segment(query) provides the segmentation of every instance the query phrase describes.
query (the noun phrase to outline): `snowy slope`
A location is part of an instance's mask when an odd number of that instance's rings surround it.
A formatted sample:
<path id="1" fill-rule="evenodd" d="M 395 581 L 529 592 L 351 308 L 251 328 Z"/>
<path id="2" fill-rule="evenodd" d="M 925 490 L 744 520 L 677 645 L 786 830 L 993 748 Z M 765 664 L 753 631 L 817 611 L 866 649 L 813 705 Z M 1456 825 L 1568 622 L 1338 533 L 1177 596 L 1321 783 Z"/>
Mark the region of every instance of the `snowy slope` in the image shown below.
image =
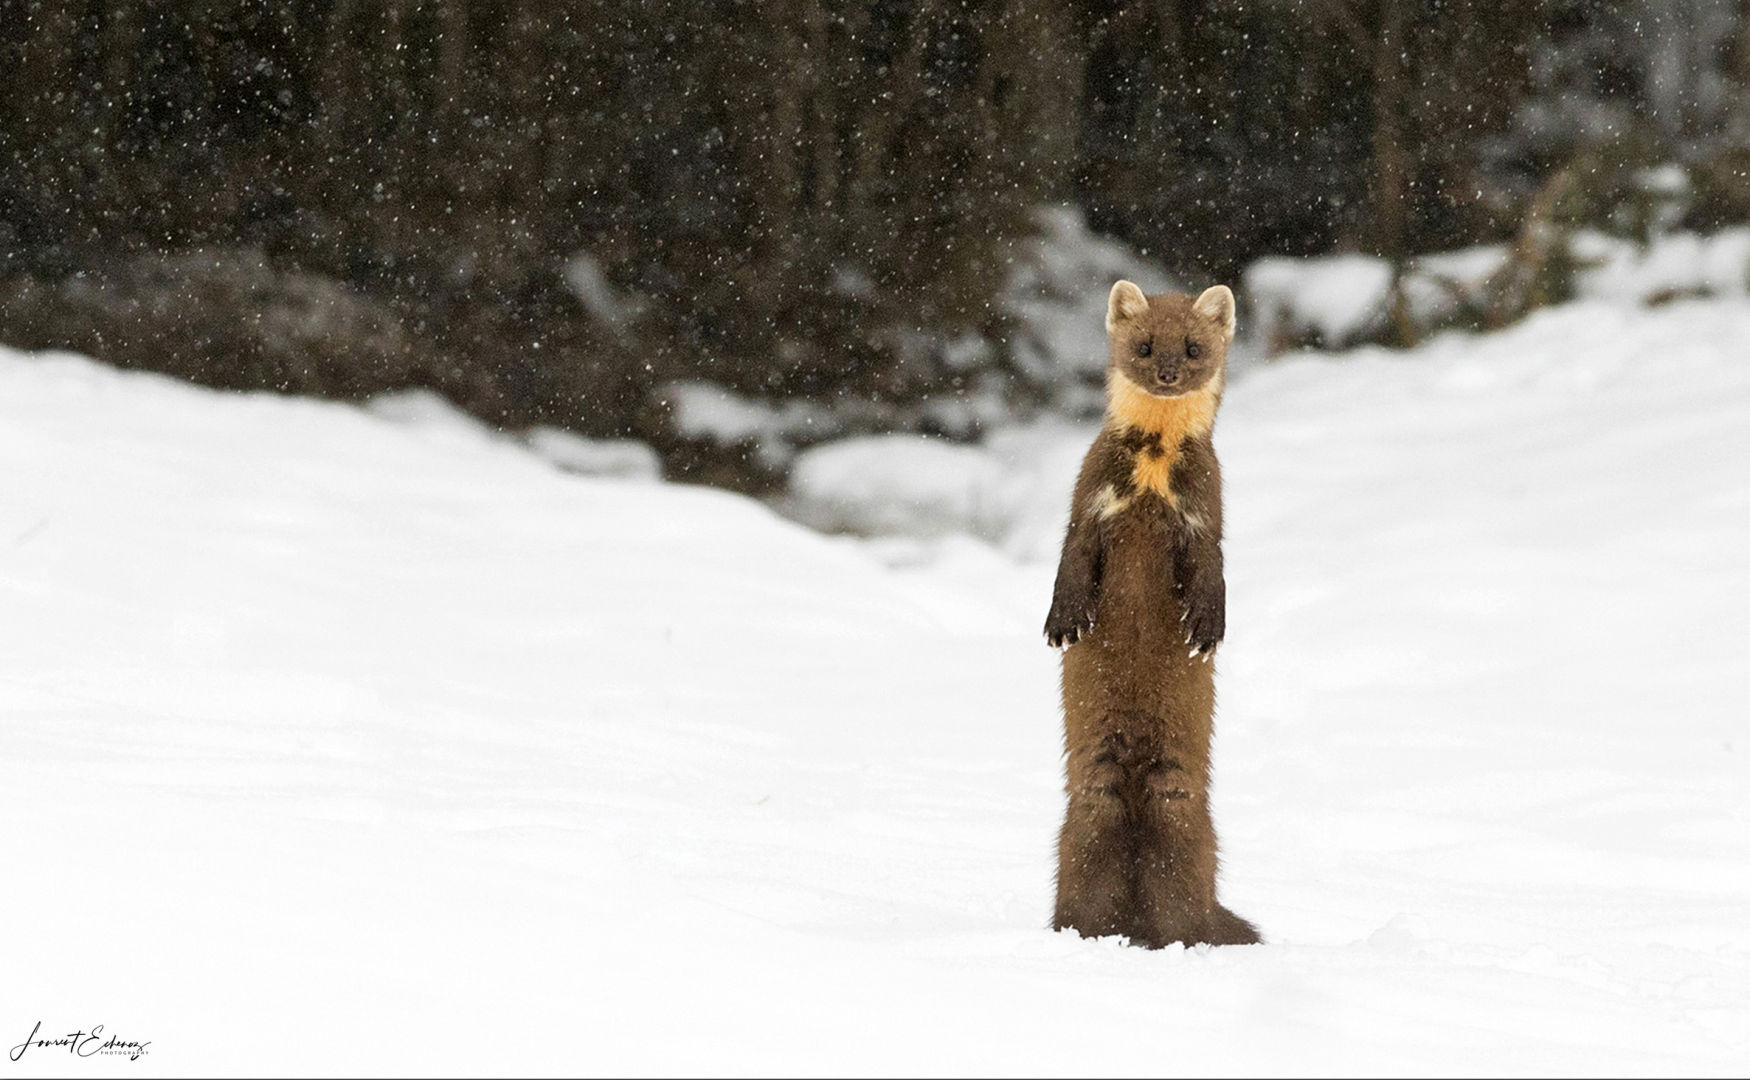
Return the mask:
<path id="1" fill-rule="evenodd" d="M 1042 429 L 997 440 L 999 466 L 1036 479 L 993 540 L 825 538 L 720 492 L 573 476 L 460 420 L 271 398 L 222 396 L 65 357 L 0 356 L 0 656 L 0 832 L 10 863 L 0 1043 L 91 1027 L 153 1043 L 138 1072 L 855 1072 L 1741 1072 L 1750 1067 L 1750 568 L 1750 305 L 1719 301 L 1636 310 L 1574 305 L 1491 337 L 1441 339 L 1414 353 L 1292 358 L 1235 382 L 1217 434 L 1229 485 L 1230 642 L 1222 649 L 1217 802 L 1227 900 L 1269 935 L 1262 948 L 1148 952 L 1046 932 L 1059 787 L 1054 657 L 1037 636 L 1053 566 L 1043 557 L 1082 432 Z M 11 1071 L 46 1076 L 125 1067 L 31 1047 Z"/>

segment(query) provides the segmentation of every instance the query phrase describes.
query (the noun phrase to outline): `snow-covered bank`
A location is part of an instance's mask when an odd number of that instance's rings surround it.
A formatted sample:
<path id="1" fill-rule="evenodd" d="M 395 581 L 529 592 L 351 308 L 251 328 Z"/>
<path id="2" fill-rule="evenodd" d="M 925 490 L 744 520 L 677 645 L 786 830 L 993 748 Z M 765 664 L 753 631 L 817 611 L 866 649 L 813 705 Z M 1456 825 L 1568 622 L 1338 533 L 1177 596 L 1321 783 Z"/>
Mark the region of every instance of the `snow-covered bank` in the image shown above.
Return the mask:
<path id="1" fill-rule="evenodd" d="M 1299 341 L 1337 350 L 1379 338 L 1393 320 L 1394 272 L 1390 260 L 1358 253 L 1303 258 L 1279 256 L 1261 258 L 1245 269 L 1243 297 L 1252 312 L 1250 336 L 1254 348 L 1270 354 Z M 1576 232 L 1568 240 L 1574 267 L 1570 284 L 1576 300 L 1649 307 L 1679 299 L 1743 297 L 1750 289 L 1750 229 L 1739 227 L 1710 233 L 1667 232 L 1641 243 L 1593 231 Z M 1490 282 L 1509 267 L 1511 247 L 1497 244 L 1413 256 L 1403 266 L 1403 316 L 1422 334 L 1491 308 Z"/>
<path id="2" fill-rule="evenodd" d="M 1572 304 L 1488 338 L 1445 337 L 1414 353 L 1292 358 L 1235 381 L 1217 435 L 1229 487 L 1230 642 L 1223 648 L 1217 800 L 1227 898 L 1271 939 L 1263 948 L 1149 953 L 1047 933 L 1058 787 L 1055 657 L 1038 641 L 1064 489 L 1085 431 L 1012 432 L 968 483 L 1001 491 L 1000 511 L 936 540 L 825 538 L 720 492 L 571 476 L 521 447 L 458 427 L 304 401 L 224 396 L 64 358 L 0 354 L 1 600 L 0 834 L 14 865 L 0 1034 L 89 1028 L 152 1041 L 147 1072 L 972 1072 L 1742 1072 L 1750 1063 L 1750 739 L 1750 567 L 1750 305 L 1719 301 L 1639 310 Z M 62 1075 L 72 1068 L 34 1048 L 13 1069 Z"/>

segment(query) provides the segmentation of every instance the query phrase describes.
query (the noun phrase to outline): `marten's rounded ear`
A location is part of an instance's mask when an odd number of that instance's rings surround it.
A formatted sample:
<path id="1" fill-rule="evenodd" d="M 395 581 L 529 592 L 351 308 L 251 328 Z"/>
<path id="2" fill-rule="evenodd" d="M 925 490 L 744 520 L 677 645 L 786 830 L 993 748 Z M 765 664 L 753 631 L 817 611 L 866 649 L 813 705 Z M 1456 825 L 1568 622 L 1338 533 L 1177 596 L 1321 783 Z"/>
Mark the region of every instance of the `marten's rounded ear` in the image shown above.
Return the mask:
<path id="1" fill-rule="evenodd" d="M 1198 314 L 1218 322 L 1223 326 L 1226 337 L 1230 342 L 1235 334 L 1236 318 L 1236 301 L 1232 292 L 1226 285 L 1216 285 L 1207 289 L 1194 301 L 1193 308 Z"/>
<path id="2" fill-rule="evenodd" d="M 1127 280 L 1118 280 L 1110 291 L 1106 325 L 1108 332 L 1113 332 L 1119 323 L 1138 318 L 1147 311 L 1148 302 L 1141 289 L 1135 284 Z"/>

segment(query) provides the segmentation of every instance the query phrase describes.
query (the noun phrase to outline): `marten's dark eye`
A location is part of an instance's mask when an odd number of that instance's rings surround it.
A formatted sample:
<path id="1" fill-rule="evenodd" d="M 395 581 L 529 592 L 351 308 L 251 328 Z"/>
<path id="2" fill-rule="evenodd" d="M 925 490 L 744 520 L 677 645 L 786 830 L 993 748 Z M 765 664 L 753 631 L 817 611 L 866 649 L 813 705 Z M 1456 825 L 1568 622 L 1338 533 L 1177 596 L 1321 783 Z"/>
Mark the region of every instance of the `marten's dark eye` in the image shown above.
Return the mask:
<path id="1" fill-rule="evenodd" d="M 1139 357 L 1145 358 L 1150 356 L 1152 351 L 1151 342 L 1145 341 L 1135 345 L 1135 354 Z"/>
<path id="2" fill-rule="evenodd" d="M 1188 342 L 1186 346 L 1186 356 L 1191 359 L 1195 359 L 1201 356 L 1202 352 L 1201 346 L 1195 342 Z"/>

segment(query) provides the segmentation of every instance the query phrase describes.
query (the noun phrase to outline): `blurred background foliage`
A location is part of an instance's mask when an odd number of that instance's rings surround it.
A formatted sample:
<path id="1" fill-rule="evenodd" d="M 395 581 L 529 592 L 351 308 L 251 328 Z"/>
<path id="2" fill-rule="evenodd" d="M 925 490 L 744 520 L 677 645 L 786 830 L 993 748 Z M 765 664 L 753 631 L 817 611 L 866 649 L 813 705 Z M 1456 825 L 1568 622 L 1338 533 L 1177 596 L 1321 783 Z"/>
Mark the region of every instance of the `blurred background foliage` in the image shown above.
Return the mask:
<path id="1" fill-rule="evenodd" d="M 1012 360 L 1003 291 L 1014 249 L 1036 229 L 1035 206 L 1067 203 L 1186 282 L 1231 281 L 1256 256 L 1354 251 L 1392 257 L 1490 241 L 1542 252 L 1519 276 L 1545 282 L 1513 305 L 1560 295 L 1547 281 L 1560 246 L 1527 244 L 1528 230 L 1589 226 L 1622 234 L 1750 221 L 1750 0 L 1104 0 L 530 0 L 161 0 L 157 2 L 0 0 L 0 341 L 25 348 L 62 347 L 215 385 L 356 398 L 392 388 L 430 387 L 493 423 L 643 438 L 665 450 L 672 471 L 752 484 L 733 469 L 717 475 L 666 423 L 661 388 L 677 380 L 711 382 L 755 399 L 874 403 L 868 426 L 907 426 L 909 405 L 959 392 L 980 372 L 1024 401 L 1029 374 Z M 1675 210 L 1643 181 L 1651 166 L 1679 166 L 1687 195 Z"/>

